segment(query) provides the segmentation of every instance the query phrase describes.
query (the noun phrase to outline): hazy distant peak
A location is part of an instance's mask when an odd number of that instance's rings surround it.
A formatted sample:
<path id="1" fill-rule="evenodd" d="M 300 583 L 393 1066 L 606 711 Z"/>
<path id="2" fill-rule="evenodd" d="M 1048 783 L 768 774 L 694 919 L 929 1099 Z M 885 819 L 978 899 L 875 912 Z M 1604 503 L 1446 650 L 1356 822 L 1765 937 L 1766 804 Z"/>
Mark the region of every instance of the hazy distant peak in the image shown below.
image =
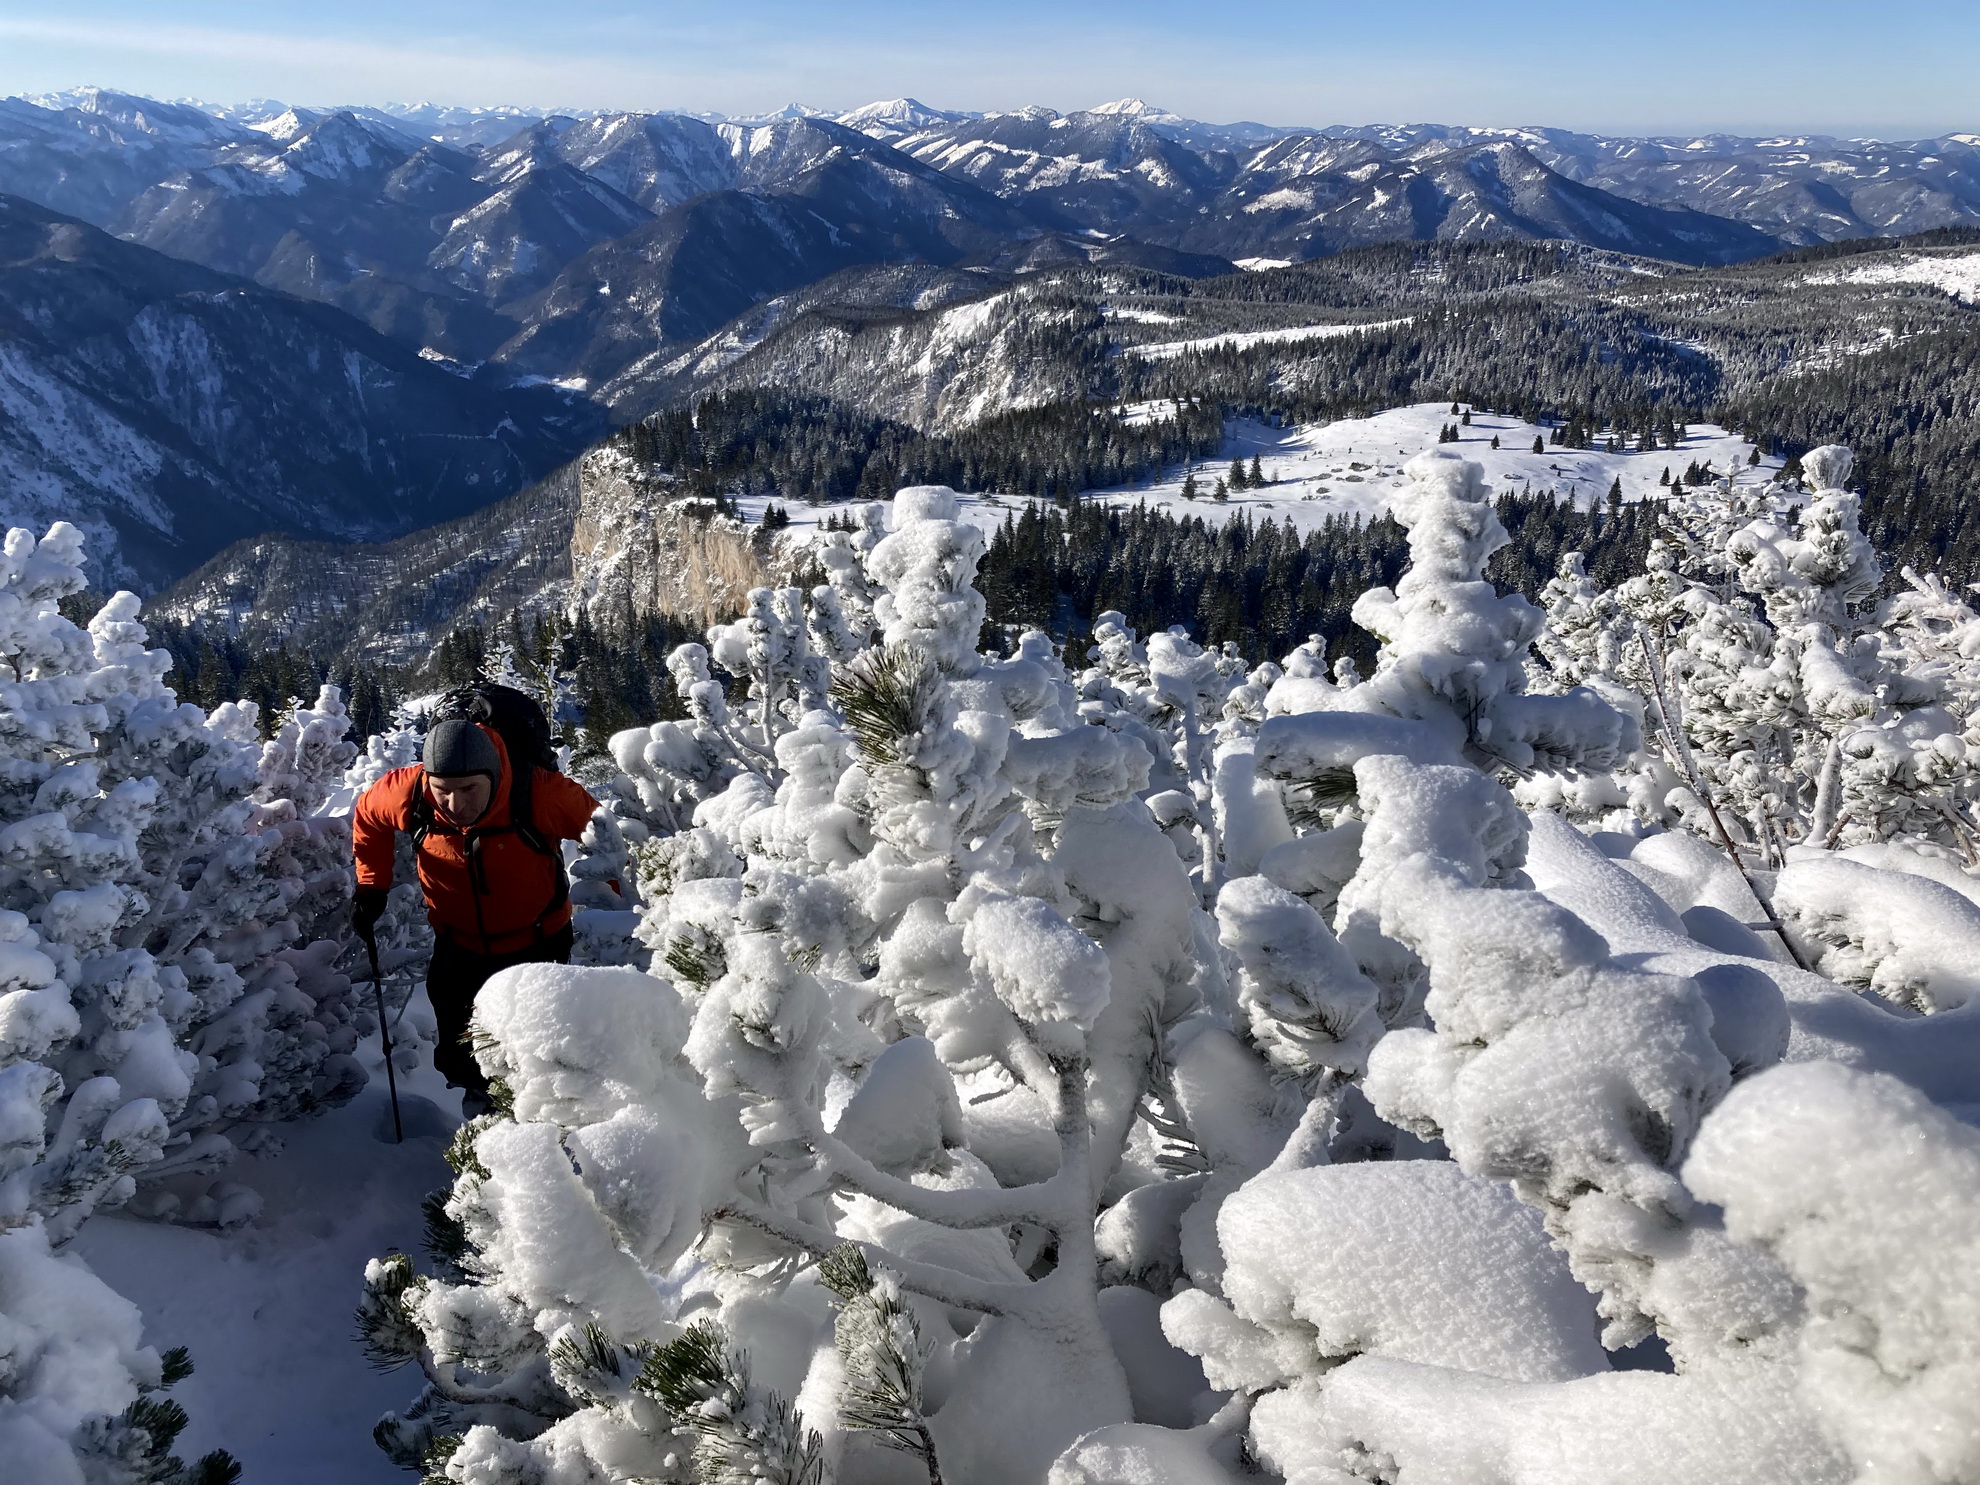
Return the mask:
<path id="1" fill-rule="evenodd" d="M 1146 120 L 1174 121 L 1181 122 L 1180 116 L 1136 98 L 1125 98 L 1101 104 L 1083 111 L 1092 114 L 1128 116 Z"/>
<path id="2" fill-rule="evenodd" d="M 971 112 L 936 109 L 910 96 L 873 102 L 838 116 L 837 122 L 876 138 L 886 140 L 982 116 Z"/>
<path id="3" fill-rule="evenodd" d="M 278 142 L 292 141 L 324 116 L 316 111 L 299 109 L 292 106 L 272 117 L 246 121 L 248 127 Z"/>
<path id="4" fill-rule="evenodd" d="M 792 101 L 780 109 L 757 114 L 730 118 L 727 122 L 746 126 L 818 118 L 832 118 L 831 111 L 813 107 Z"/>

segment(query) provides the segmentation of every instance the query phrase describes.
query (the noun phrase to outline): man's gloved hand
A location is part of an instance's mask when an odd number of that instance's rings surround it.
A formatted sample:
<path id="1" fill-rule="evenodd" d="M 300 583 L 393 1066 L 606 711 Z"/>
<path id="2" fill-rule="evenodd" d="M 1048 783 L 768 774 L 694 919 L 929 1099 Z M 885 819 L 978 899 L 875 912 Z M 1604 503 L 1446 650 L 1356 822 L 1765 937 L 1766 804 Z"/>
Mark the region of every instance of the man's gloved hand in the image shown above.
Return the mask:
<path id="1" fill-rule="evenodd" d="M 359 886 L 355 891 L 352 912 L 352 922 L 360 937 L 370 938 L 375 925 L 385 912 L 389 901 L 389 893 L 387 889 L 377 887 Z"/>

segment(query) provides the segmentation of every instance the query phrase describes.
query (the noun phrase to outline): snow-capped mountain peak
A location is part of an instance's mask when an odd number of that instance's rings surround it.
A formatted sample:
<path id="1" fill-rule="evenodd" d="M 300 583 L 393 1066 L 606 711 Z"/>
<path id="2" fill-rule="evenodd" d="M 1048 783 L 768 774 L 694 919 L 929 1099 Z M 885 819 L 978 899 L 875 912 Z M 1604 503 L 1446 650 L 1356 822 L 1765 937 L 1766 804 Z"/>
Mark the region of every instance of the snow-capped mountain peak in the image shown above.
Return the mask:
<path id="1" fill-rule="evenodd" d="M 834 117 L 830 111 L 795 102 L 791 102 L 779 109 L 746 116 L 740 116 L 728 119 L 730 123 L 747 126 L 753 126 L 787 121 Z"/>
<path id="2" fill-rule="evenodd" d="M 208 144 L 228 138 L 233 132 L 219 119 L 199 106 L 155 100 L 105 88 L 90 86 L 30 97 L 24 100 L 52 112 L 71 111 L 105 120 L 131 133 L 174 144 Z"/>
<path id="3" fill-rule="evenodd" d="M 270 118 L 262 119 L 249 123 L 248 127 L 278 142 L 285 142 L 293 140 L 325 116 L 315 111 L 288 107 L 282 112 Z"/>
<path id="4" fill-rule="evenodd" d="M 291 137 L 284 152 L 287 163 L 304 172 L 329 179 L 344 180 L 401 164 L 416 142 L 403 135 L 392 139 L 383 128 L 372 125 L 348 112 L 337 112 L 310 122 Z"/>
<path id="5" fill-rule="evenodd" d="M 1124 116 L 1147 120 L 1183 122 L 1180 116 L 1136 98 L 1125 98 L 1104 103 L 1082 111 L 1093 114 Z"/>
<path id="6" fill-rule="evenodd" d="M 836 121 L 876 138 L 889 140 L 952 123 L 982 117 L 974 113 L 936 109 L 910 96 L 873 102 L 838 116 Z"/>

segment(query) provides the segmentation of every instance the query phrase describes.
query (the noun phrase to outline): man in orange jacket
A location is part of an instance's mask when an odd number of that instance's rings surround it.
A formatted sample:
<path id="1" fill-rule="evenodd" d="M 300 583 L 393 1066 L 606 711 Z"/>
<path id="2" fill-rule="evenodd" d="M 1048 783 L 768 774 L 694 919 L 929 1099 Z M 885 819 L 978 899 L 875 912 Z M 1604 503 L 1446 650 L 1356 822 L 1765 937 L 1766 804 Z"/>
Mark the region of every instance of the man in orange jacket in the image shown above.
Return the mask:
<path id="1" fill-rule="evenodd" d="M 435 1065 L 450 1084 L 467 1090 L 464 1105 L 471 1115 L 486 1109 L 488 1088 L 468 1041 L 470 1015 L 478 989 L 498 970 L 526 962 L 569 962 L 573 941 L 568 883 L 559 843 L 580 837 L 597 804 L 581 786 L 561 773 L 527 765 L 514 768 L 499 732 L 472 722 L 448 719 L 435 724 L 425 740 L 422 764 L 393 770 L 363 793 L 352 812 L 357 885 L 353 917 L 360 933 L 368 936 L 383 912 L 392 882 L 396 832 L 413 835 L 419 878 L 436 941 L 426 980 L 439 1031 Z"/>

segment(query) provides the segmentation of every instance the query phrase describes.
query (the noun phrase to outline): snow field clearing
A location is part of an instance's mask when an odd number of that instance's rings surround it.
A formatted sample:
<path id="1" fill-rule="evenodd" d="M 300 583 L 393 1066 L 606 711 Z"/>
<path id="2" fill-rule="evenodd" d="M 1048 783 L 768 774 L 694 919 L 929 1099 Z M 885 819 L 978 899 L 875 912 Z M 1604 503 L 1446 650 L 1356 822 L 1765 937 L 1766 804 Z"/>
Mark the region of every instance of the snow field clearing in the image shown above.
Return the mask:
<path id="1" fill-rule="evenodd" d="M 1439 429 L 1458 421 L 1447 403 L 1424 403 L 1382 412 L 1371 417 L 1277 428 L 1250 420 L 1233 424 L 1219 456 L 1172 468 L 1142 484 L 1087 492 L 1087 498 L 1126 508 L 1143 503 L 1177 517 L 1194 516 L 1217 524 L 1239 513 L 1312 531 L 1335 517 L 1375 518 L 1387 510 L 1392 495 L 1407 483 L 1400 470 L 1410 457 L 1438 446 Z M 1777 474 L 1783 461 L 1763 455 L 1759 466 L 1748 466 L 1753 445 L 1716 425 L 1694 424 L 1679 449 L 1614 453 L 1547 446 L 1542 454 L 1532 452 L 1535 437 L 1545 442 L 1552 432 L 1512 416 L 1473 410 L 1471 426 L 1459 426 L 1459 442 L 1448 446 L 1482 467 L 1488 484 L 1498 493 L 1541 494 L 1550 491 L 1585 508 L 1602 501 L 1618 479 L 1626 502 L 1659 498 L 1666 468 L 1675 480 L 1692 461 L 1753 480 Z M 783 504 L 794 534 L 817 529 L 832 513 L 844 517 L 851 507 L 812 506 L 760 496 L 740 498 L 737 503 L 752 523 L 772 504 Z M 962 495 L 963 517 L 992 531 L 1032 499 L 985 492 Z M 1217 480 L 1227 478 L 1233 457 L 1249 463 L 1255 455 L 1269 484 L 1263 489 L 1229 492 L 1225 501 L 1212 499 Z M 1137 421 L 1161 416 L 1166 402 L 1130 405 L 1124 416 Z M 1193 474 L 1200 494 L 1193 502 L 1182 497 L 1183 482 Z"/>
<path id="2" fill-rule="evenodd" d="M 1276 429 L 1253 421 L 1235 424 L 1221 456 L 1169 471 L 1145 485 L 1091 492 L 1089 497 L 1124 506 L 1141 501 L 1217 521 L 1219 510 L 1291 522 L 1303 532 L 1341 515 L 1377 516 L 1387 509 L 1392 494 L 1407 483 L 1400 470 L 1410 457 L 1438 446 L 1438 430 L 1459 420 L 1446 403 L 1425 403 L 1387 411 L 1370 417 Z M 1679 450 L 1610 453 L 1547 446 L 1542 454 L 1532 453 L 1533 440 L 1552 433 L 1513 416 L 1473 411 L 1471 426 L 1459 426 L 1459 442 L 1448 446 L 1482 467 L 1488 483 L 1499 493 L 1536 494 L 1550 490 L 1586 508 L 1605 498 L 1614 481 L 1621 479 L 1625 502 L 1658 498 L 1664 469 L 1677 477 L 1691 461 L 1746 472 L 1753 445 L 1713 425 L 1695 425 Z M 1262 489 L 1231 492 L 1223 503 L 1209 497 L 1235 457 L 1249 462 L 1256 455 L 1269 484 Z M 1182 483 L 1193 473 L 1200 493 L 1194 502 L 1182 500 Z M 1778 471 L 1782 461 L 1764 457 L 1753 473 Z"/>
<path id="3" fill-rule="evenodd" d="M 1259 331 L 1237 332 L 1191 340 L 1127 346 L 1121 348 L 1121 354 L 1152 360 L 1168 359 L 1190 352 L 1224 349 L 1238 350 L 1264 344 L 1282 344 L 1363 334 L 1408 323 L 1405 317 L 1386 321 L 1350 324 L 1304 326 Z"/>
<path id="4" fill-rule="evenodd" d="M 1811 275 L 1804 282 L 1815 285 L 1916 283 L 1931 287 L 1970 304 L 1980 305 L 1980 253 L 1955 256 L 1908 256 L 1893 262 L 1874 263 L 1832 273 Z"/>

